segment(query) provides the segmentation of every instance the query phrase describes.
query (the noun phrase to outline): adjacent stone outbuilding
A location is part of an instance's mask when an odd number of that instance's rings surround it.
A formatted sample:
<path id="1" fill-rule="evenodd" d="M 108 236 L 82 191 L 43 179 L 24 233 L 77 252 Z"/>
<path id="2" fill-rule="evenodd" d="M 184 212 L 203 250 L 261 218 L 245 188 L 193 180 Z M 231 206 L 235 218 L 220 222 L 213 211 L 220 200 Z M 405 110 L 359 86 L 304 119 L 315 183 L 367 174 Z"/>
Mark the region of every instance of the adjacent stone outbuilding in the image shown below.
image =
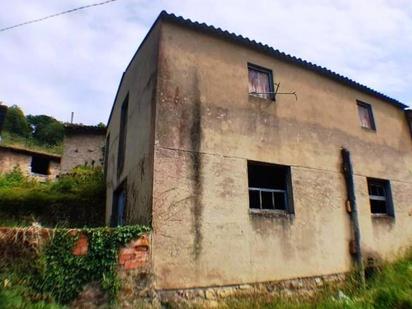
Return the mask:
<path id="1" fill-rule="evenodd" d="M 7 173 L 12 171 L 15 167 L 19 167 L 22 172 L 26 175 L 35 177 L 41 180 L 51 180 L 56 178 L 60 172 L 60 156 L 36 151 L 14 147 L 0 145 L 0 173 Z"/>
<path id="2" fill-rule="evenodd" d="M 83 165 L 97 167 L 103 165 L 103 155 L 106 131 L 106 127 L 72 124 L 66 124 L 65 126 L 64 147 L 61 164 L 61 172 L 66 173 L 70 172 L 75 167 Z"/>
<path id="3" fill-rule="evenodd" d="M 210 287 L 237 286 L 306 277 L 325 277 L 350 271 L 352 267 L 350 245 L 353 238 L 350 217 L 347 212 L 347 190 L 342 169 L 341 148 L 347 148 L 352 155 L 361 237 L 361 247 L 365 257 L 390 258 L 412 244 L 412 140 L 405 114 L 406 105 L 331 71 L 243 37 L 162 12 L 156 21 L 123 74 L 108 123 L 106 148 L 107 186 L 106 224 L 151 224 L 153 229 L 151 259 L 155 289 L 161 292 Z"/>

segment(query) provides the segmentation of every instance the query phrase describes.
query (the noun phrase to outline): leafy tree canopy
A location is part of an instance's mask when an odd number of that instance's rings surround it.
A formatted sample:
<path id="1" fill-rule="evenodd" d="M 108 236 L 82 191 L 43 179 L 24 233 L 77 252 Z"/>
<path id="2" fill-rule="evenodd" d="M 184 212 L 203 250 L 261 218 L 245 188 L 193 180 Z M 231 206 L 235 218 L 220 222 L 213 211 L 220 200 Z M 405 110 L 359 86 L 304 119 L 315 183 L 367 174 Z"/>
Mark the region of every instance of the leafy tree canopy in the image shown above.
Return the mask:
<path id="1" fill-rule="evenodd" d="M 42 144 L 51 146 L 56 145 L 62 142 L 64 137 L 64 128 L 63 124 L 54 118 L 46 115 L 28 115 L 27 120 L 32 129 L 32 135 L 35 140 Z"/>
<path id="2" fill-rule="evenodd" d="M 5 119 L 4 126 L 4 130 L 6 130 L 13 134 L 19 135 L 20 136 L 27 137 L 30 135 L 31 131 L 30 127 L 25 117 L 23 112 L 17 105 L 13 105 L 8 108 Z"/>

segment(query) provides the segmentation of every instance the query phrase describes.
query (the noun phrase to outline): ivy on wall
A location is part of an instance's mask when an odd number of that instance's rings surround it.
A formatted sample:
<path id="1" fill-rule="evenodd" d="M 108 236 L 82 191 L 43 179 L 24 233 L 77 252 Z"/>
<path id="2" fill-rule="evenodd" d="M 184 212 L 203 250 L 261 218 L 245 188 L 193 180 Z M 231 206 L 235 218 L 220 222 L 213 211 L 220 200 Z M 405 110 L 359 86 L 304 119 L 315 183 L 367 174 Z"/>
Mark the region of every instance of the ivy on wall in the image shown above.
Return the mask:
<path id="1" fill-rule="evenodd" d="M 35 278 L 33 284 L 36 289 L 43 293 L 49 293 L 60 303 L 68 303 L 73 300 L 87 283 L 96 282 L 100 283 L 101 288 L 106 292 L 111 300 L 115 300 L 120 284 L 116 271 L 119 249 L 131 241 L 144 233 L 149 231 L 149 228 L 142 226 L 123 226 L 125 227 L 111 228 L 106 227 L 100 228 L 90 228 L 80 229 L 74 236 L 69 229 L 57 229 L 53 240 L 45 247 L 43 253 L 39 256 L 38 274 Z M 81 256 L 76 256 L 72 254 L 73 247 L 81 234 L 86 235 L 88 239 L 88 250 L 87 255 Z"/>

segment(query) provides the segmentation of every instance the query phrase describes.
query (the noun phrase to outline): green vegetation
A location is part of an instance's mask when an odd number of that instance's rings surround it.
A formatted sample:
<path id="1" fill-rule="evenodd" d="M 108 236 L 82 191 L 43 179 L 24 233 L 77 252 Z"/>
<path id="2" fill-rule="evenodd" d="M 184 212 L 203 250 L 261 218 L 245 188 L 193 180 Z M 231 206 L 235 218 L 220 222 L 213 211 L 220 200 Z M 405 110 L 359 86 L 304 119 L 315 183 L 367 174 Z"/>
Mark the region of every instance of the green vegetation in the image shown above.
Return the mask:
<path id="1" fill-rule="evenodd" d="M 17 148 L 26 149 L 39 152 L 60 155 L 63 153 L 63 145 L 62 143 L 52 146 L 42 144 L 38 142 L 32 138 L 28 138 L 22 137 L 18 135 L 12 134 L 7 131 L 3 131 L 1 135 L 2 139 L 0 145 L 8 146 Z"/>
<path id="2" fill-rule="evenodd" d="M 52 117 L 45 115 L 29 115 L 26 117 L 21 109 L 17 106 L 13 104 L 7 111 L 4 125 L 4 129 L 2 133 L 2 139 L 1 144 L 7 146 L 12 146 L 14 147 L 55 154 L 62 154 L 63 150 L 64 127 L 62 123 Z"/>
<path id="3" fill-rule="evenodd" d="M 0 263 L 0 308 L 9 309 L 26 309 L 30 308 L 41 309 L 53 309 L 64 308 L 55 302 L 52 296 L 45 293 L 40 293 L 34 289 L 31 283 L 36 275 L 38 274 L 37 267 L 37 263 L 33 263 L 33 259 L 30 257 L 14 257 L 10 260 L 3 256 L 1 256 Z"/>
<path id="4" fill-rule="evenodd" d="M 305 300 L 294 298 L 273 298 L 254 295 L 244 296 L 230 299 L 221 304 L 221 307 L 226 308 L 294 308 L 298 309 L 315 308 L 338 308 L 353 309 L 363 308 L 367 309 L 374 308 L 383 309 L 392 308 L 403 309 L 412 308 L 412 250 L 394 263 L 384 265 L 367 281 L 367 285 L 365 289 L 359 288 L 352 278 L 348 280 L 342 287 L 328 286 L 318 293 L 314 298 Z"/>
<path id="5" fill-rule="evenodd" d="M 33 129 L 32 134 L 33 139 L 42 145 L 47 146 L 55 146 L 60 144 L 63 142 L 64 134 L 64 127 L 62 123 L 51 117 L 46 115 L 39 115 L 35 116 L 31 115 L 26 116 L 28 122 Z"/>
<path id="6" fill-rule="evenodd" d="M 16 168 L 11 172 L 0 176 L 0 225 L 7 226 L 20 226 L 29 225 L 34 221 L 39 223 L 44 226 L 52 227 L 56 226 L 69 227 L 100 226 L 104 225 L 105 186 L 101 168 L 83 167 L 77 167 L 70 174 L 64 175 L 53 182 L 39 182 L 29 177 L 24 176 L 20 169 Z"/>
<path id="7" fill-rule="evenodd" d="M 46 249 L 42 258 L 43 266 L 42 276 L 40 282 L 40 290 L 47 293 L 51 293 L 60 303 L 68 303 L 76 297 L 85 284 L 95 281 L 99 282 L 102 289 L 108 293 L 109 299 L 114 300 L 120 287 L 120 282 L 117 276 L 116 271 L 118 255 L 118 250 L 123 246 L 143 233 L 150 230 L 143 226 L 122 226 L 124 227 L 112 228 L 83 229 L 81 233 L 85 234 L 89 240 L 89 251 L 87 255 L 82 257 L 73 256 L 71 250 L 77 237 L 71 236 L 66 229 L 58 229 L 53 240 Z"/>
<path id="8" fill-rule="evenodd" d="M 80 233 L 87 236 L 89 243 L 89 248 L 87 256 L 73 256 L 72 251 L 73 246 L 80 234 L 72 235 L 68 229 L 56 229 L 54 237 L 36 259 L 24 260 L 0 261 L 0 278 L 2 286 L 0 293 L 0 308 L 59 308 L 56 303 L 65 304 L 70 303 L 78 294 L 86 283 L 98 282 L 103 290 L 108 294 L 110 300 L 114 301 L 121 284 L 117 276 L 116 269 L 119 249 L 143 233 L 150 230 L 145 226 L 125 226 L 116 228 L 109 228 L 105 227 L 99 228 L 81 229 Z"/>
<path id="9" fill-rule="evenodd" d="M 25 117 L 23 111 L 16 105 L 12 105 L 14 106 L 9 107 L 7 111 L 6 117 L 4 121 L 4 130 L 5 130 L 13 134 L 26 138 L 30 135 L 30 127 Z"/>

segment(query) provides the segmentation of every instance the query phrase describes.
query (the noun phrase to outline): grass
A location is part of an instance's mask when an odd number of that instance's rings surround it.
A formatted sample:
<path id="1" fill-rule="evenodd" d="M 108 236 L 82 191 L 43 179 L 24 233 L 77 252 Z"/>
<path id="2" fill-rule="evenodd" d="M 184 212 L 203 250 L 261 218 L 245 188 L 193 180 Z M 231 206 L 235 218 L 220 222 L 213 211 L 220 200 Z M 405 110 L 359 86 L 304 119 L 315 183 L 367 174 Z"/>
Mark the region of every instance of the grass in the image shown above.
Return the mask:
<path id="1" fill-rule="evenodd" d="M 383 265 L 367 282 L 366 288 L 359 288 L 352 279 L 348 279 L 340 289 L 336 287 L 330 286 L 326 287 L 310 299 L 305 299 L 281 297 L 272 297 L 257 295 L 253 295 L 241 296 L 224 301 L 219 304 L 219 308 L 277 308 L 281 309 L 286 308 L 304 309 L 308 308 L 338 308 L 353 309 L 363 308 L 368 309 L 372 308 L 383 309 L 391 308 L 396 309 L 408 309 L 412 308 L 412 249 L 409 252 L 395 262 Z"/>
<path id="2" fill-rule="evenodd" d="M 36 309 L 64 309 L 67 307 L 64 307 L 55 302 L 51 296 L 37 293 L 33 290 L 30 284 L 31 279 L 35 274 L 35 270 L 31 261 L 17 259 L 11 264 L 5 264 L 5 261 L 0 261 L 0 308 L 5 309 L 27 309 L 31 308 Z"/>
<path id="3" fill-rule="evenodd" d="M 326 309 L 333 308 L 356 309 L 360 308 L 370 309 L 374 308 L 379 309 L 412 309 L 412 249 L 408 253 L 393 263 L 388 263 L 382 266 L 367 282 L 366 288 L 358 288 L 355 282 L 349 278 L 341 287 L 327 286 L 312 298 L 308 299 L 264 296 L 260 295 L 245 295 L 227 299 L 218 303 L 219 308 L 248 308 L 310 309 L 315 308 Z M 21 261 L 17 260 L 6 266 L 0 264 L 0 308 L 29 308 L 54 309 L 65 308 L 55 302 L 50 295 L 39 294 L 34 291 L 30 284 L 31 278 L 36 275 L 36 269 L 30 261 Z M 172 304 L 168 304 L 171 308 L 176 307 Z"/>
<path id="4" fill-rule="evenodd" d="M 1 136 L 2 140 L 1 141 L 1 145 L 19 148 L 51 154 L 62 155 L 63 151 L 63 145 L 62 143 L 58 145 L 53 146 L 49 146 L 40 144 L 31 138 L 26 138 L 11 134 L 7 131 L 3 131 Z"/>
<path id="5" fill-rule="evenodd" d="M 82 167 L 78 167 L 72 170 L 70 174 L 63 175 L 55 181 L 40 182 L 28 176 L 24 175 L 17 166 L 13 170 L 5 174 L 0 174 L 0 226 L 25 226 L 30 225 L 35 221 L 46 227 L 65 226 L 69 227 L 98 226 L 104 225 L 104 216 L 105 186 L 103 178 L 103 173 L 100 168 Z"/>

